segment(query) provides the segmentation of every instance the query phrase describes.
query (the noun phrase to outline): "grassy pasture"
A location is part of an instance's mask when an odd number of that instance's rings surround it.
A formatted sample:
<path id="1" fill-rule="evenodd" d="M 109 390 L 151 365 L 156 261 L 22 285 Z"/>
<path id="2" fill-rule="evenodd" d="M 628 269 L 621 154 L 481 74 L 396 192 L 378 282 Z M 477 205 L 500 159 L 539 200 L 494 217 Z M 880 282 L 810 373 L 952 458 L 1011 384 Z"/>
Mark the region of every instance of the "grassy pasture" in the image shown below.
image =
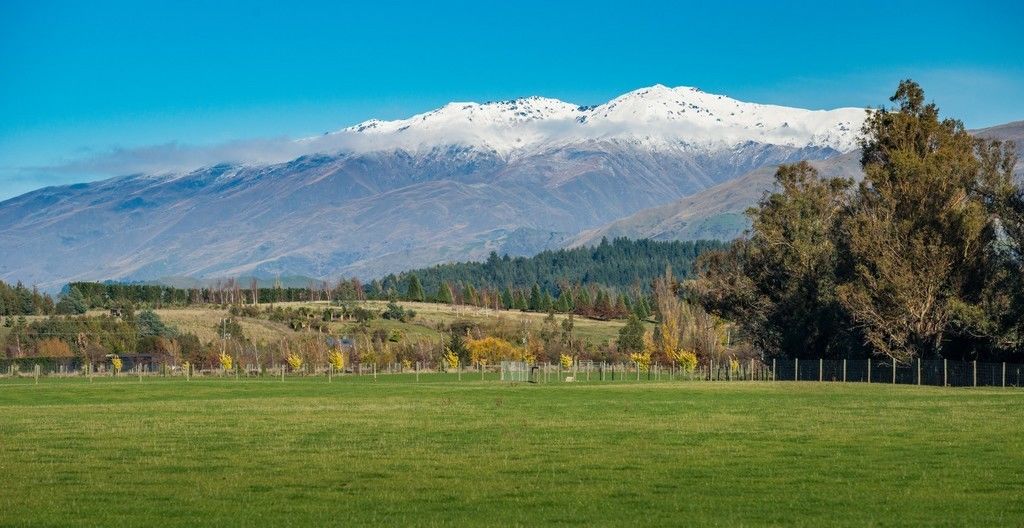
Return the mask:
<path id="1" fill-rule="evenodd" d="M 655 382 L 514 385 L 432 374 L 415 383 L 413 376 L 361 377 L 272 380 L 103 378 L 90 383 L 82 379 L 0 380 L 0 525 L 122 526 L 383 525 L 626 525 L 1024 525 L 1024 391 L 854 384 Z"/>
<path id="2" fill-rule="evenodd" d="M 414 341 L 421 339 L 436 341 L 445 337 L 437 328 L 448 325 L 457 320 L 469 320 L 477 323 L 492 324 L 499 321 L 510 326 L 523 324 L 536 327 L 542 324 L 546 314 L 496 310 L 431 303 L 418 303 L 400 302 L 402 306 L 416 311 L 416 317 L 407 322 L 392 321 L 378 318 L 367 323 L 370 330 L 382 329 L 399 332 L 407 339 Z M 200 306 L 181 308 L 168 308 L 156 310 L 163 321 L 178 328 L 181 332 L 194 333 L 204 342 L 215 340 L 217 336 L 216 325 L 228 315 L 228 311 L 213 307 Z M 576 317 L 574 321 L 574 334 L 578 339 L 589 340 L 596 345 L 617 339 L 618 332 L 625 322 L 620 320 L 605 321 Z M 271 342 L 285 337 L 299 335 L 284 324 L 257 318 L 237 317 L 247 337 L 256 342 Z M 281 306 L 293 308 L 304 306 L 318 311 L 331 306 L 325 302 L 313 303 L 277 303 Z M 332 331 L 341 334 L 350 333 L 358 324 L 354 322 L 336 322 L 331 324 Z M 383 312 L 387 303 L 383 301 L 366 301 L 359 304 L 371 309 Z M 561 322 L 566 316 L 556 314 L 557 322 Z M 93 311 L 97 315 L 105 312 Z"/>

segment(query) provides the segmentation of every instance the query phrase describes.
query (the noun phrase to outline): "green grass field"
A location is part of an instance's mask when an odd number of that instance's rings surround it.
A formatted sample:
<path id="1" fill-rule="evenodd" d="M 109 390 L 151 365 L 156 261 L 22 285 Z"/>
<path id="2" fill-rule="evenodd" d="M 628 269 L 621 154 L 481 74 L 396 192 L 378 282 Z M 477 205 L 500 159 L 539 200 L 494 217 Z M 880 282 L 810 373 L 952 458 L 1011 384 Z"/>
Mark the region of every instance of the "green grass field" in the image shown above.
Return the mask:
<path id="1" fill-rule="evenodd" d="M 1024 517 L 1024 391 L 854 384 L 664 382 L 519 385 L 454 379 L 435 374 L 416 382 L 411 376 L 287 380 L 179 379 L 41 379 L 0 380 L 0 525 L 52 526 L 461 525 L 820 525 L 1023 525 Z"/>

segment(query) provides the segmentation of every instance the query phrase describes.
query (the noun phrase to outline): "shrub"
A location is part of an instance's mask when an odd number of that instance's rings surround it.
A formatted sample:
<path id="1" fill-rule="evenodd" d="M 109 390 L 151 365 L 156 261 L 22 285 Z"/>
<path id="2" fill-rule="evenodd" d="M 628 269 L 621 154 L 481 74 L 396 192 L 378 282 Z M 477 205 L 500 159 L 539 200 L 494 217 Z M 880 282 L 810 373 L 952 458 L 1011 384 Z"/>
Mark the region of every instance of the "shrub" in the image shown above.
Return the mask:
<path id="1" fill-rule="evenodd" d="M 633 353 L 629 355 L 630 360 L 636 363 L 641 372 L 645 372 L 649 370 L 651 359 L 651 354 L 647 352 L 639 352 L 637 353 Z"/>
<path id="2" fill-rule="evenodd" d="M 685 350 L 679 350 L 675 356 L 675 360 L 679 364 L 680 368 L 683 372 L 690 373 L 694 372 L 697 366 L 698 359 L 695 353 Z"/>

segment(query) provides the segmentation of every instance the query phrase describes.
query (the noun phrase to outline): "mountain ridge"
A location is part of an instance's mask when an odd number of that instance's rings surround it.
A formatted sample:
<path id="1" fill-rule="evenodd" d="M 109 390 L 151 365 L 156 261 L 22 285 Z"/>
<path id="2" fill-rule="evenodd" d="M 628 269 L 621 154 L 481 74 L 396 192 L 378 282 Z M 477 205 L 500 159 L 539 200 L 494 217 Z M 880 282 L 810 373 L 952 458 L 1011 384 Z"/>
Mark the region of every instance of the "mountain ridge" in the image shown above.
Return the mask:
<path id="1" fill-rule="evenodd" d="M 560 247 L 582 231 L 598 227 L 641 210 L 673 202 L 761 167 L 805 159 L 826 159 L 839 155 L 853 140 L 866 113 L 861 109 L 814 111 L 743 102 L 689 88 L 659 86 L 632 91 L 601 105 L 581 107 L 551 99 L 532 98 L 492 104 L 456 103 L 405 120 L 368 122 L 333 133 L 337 137 L 304 139 L 311 152 L 279 163 L 224 163 L 168 174 L 136 174 L 88 183 L 45 188 L 0 202 L 0 244 L 9 249 L 0 259 L 0 278 L 55 288 L 71 280 L 145 280 L 168 276 L 191 276 L 199 279 L 248 275 L 357 276 L 368 278 L 439 263 L 485 258 L 491 250 L 520 257 Z"/>

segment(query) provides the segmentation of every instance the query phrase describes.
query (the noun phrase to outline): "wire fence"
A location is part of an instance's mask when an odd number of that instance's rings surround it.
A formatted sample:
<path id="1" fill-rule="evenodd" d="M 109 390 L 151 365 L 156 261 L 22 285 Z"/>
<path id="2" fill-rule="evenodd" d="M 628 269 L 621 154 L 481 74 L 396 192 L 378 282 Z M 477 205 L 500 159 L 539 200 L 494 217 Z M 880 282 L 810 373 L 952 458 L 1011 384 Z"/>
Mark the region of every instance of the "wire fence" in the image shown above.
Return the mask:
<path id="1" fill-rule="evenodd" d="M 338 369 L 328 364 L 304 364 L 296 369 L 281 361 L 261 365 L 237 364 L 230 369 L 175 365 L 154 361 L 152 357 L 124 355 L 120 371 L 115 372 L 110 361 L 87 362 L 80 358 L 36 358 L 0 359 L 0 378 L 129 376 L 146 377 L 200 377 L 273 378 L 320 376 L 328 378 L 347 376 L 393 377 L 397 379 L 434 380 L 474 380 L 539 383 L 575 382 L 712 381 L 776 381 L 833 382 L 944 386 L 955 387 L 1024 387 L 1024 364 L 1010 363 L 917 359 L 903 364 L 887 359 L 794 359 L 707 361 L 690 370 L 674 365 L 644 365 L 634 362 L 575 361 L 570 367 L 555 363 L 513 362 L 453 366 L 442 363 L 423 363 L 357 364 Z"/>
<path id="2" fill-rule="evenodd" d="M 803 381 L 852 382 L 963 387 L 977 386 L 988 387 L 1024 387 L 1024 364 L 999 362 L 956 361 L 940 359 L 927 360 L 917 359 L 905 363 L 895 362 L 890 359 L 839 360 L 829 359 L 773 359 L 770 366 L 774 381 Z"/>

